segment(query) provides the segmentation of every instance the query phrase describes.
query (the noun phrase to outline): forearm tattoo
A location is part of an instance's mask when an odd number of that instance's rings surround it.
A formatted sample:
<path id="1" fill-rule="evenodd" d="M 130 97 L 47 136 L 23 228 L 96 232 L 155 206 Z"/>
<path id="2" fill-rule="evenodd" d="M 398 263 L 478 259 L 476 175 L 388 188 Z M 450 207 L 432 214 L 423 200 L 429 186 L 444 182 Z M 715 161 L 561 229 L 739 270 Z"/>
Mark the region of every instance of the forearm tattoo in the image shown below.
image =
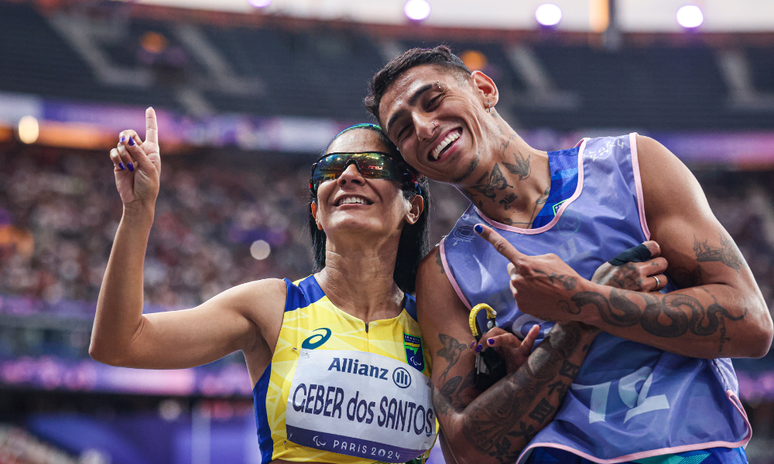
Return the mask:
<path id="1" fill-rule="evenodd" d="M 464 434 L 475 448 L 503 463 L 512 463 L 542 427 L 551 420 L 578 372 L 581 360 L 577 364 L 568 360 L 574 355 L 588 349 L 588 345 L 581 347 L 582 335 L 581 330 L 573 325 L 561 328 L 557 326 L 530 356 L 528 361 L 515 372 L 507 376 L 488 389 L 483 396 L 468 404 L 454 398 L 465 396 L 464 390 L 472 385 L 459 376 L 446 380 L 447 369 L 439 378 L 439 385 L 433 385 L 433 400 L 437 413 L 446 414 L 455 411 L 463 414 L 462 425 Z M 444 347 L 438 352 L 439 356 L 457 363 L 459 356 L 449 356 L 449 336 L 441 334 L 440 338 Z M 475 378 L 473 368 L 466 378 Z"/>
<path id="2" fill-rule="evenodd" d="M 714 303 L 707 306 L 694 297 L 683 294 L 646 294 L 612 288 L 609 298 L 598 292 L 578 292 L 571 299 L 580 311 L 584 306 L 590 306 L 598 311 L 601 317 L 607 324 L 617 327 L 632 327 L 637 325 L 650 334 L 665 338 L 679 337 L 689 332 L 699 336 L 709 336 L 717 333 L 719 328 L 721 336 L 719 351 L 723 350 L 724 342 L 730 339 L 726 337 L 725 318 L 734 321 L 742 320 L 748 312 L 746 308 L 742 314 L 735 316 L 728 310 L 719 304 L 713 295 Z"/>

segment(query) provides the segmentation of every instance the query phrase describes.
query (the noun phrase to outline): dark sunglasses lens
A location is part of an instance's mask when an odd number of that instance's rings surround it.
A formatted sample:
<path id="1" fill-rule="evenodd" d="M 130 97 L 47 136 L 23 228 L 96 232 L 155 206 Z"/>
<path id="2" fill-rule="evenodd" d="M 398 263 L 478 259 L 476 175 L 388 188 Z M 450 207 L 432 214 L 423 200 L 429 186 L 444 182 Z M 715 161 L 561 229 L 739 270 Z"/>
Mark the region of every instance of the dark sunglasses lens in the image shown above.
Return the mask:
<path id="1" fill-rule="evenodd" d="M 333 180 L 337 178 L 345 171 L 349 164 L 354 162 L 358 170 L 363 177 L 375 179 L 386 179 L 401 180 L 404 169 L 398 161 L 390 157 L 380 153 L 348 153 L 346 154 L 334 154 L 323 157 L 317 163 L 310 182 L 316 190 L 319 184 L 327 180 Z"/>
<path id="2" fill-rule="evenodd" d="M 316 188 L 321 183 L 327 180 L 334 180 L 344 171 L 346 159 L 349 158 L 345 155 L 329 155 L 319 160 L 316 164 L 310 181 Z"/>
<path id="3" fill-rule="evenodd" d="M 397 164 L 392 158 L 376 153 L 364 153 L 355 155 L 350 158 L 356 161 L 360 172 L 364 177 L 378 179 L 395 179 L 396 168 Z"/>

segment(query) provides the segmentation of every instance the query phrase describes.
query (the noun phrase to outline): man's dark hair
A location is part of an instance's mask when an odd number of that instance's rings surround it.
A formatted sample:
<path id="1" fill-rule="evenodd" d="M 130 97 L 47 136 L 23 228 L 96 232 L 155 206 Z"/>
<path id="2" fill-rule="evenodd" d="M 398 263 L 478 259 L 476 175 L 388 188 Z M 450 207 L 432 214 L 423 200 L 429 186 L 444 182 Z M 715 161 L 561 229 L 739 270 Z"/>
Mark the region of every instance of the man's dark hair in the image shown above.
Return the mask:
<path id="1" fill-rule="evenodd" d="M 407 200 L 417 194 L 421 195 L 424 201 L 424 209 L 417 221 L 413 224 L 406 224 L 401 233 L 393 277 L 395 282 L 403 292 L 414 294 L 416 286 L 416 276 L 419 263 L 429 250 L 429 224 L 428 220 L 431 200 L 428 181 L 426 177 L 422 176 L 416 178 L 416 183 L 412 181 L 403 182 L 401 186 L 402 193 Z M 314 259 L 314 272 L 318 272 L 325 267 L 326 247 L 327 237 L 324 231 L 318 229 L 311 211 L 311 204 L 317 201 L 315 192 L 310 191 L 310 200 L 308 210 L 308 226 L 310 230 Z M 388 139 L 379 126 L 371 124 L 358 124 L 344 130 L 335 136 L 331 143 L 343 134 L 356 129 L 370 130 L 376 132 L 387 148 L 387 153 L 405 163 L 396 146 Z M 407 169 L 416 172 L 406 164 Z M 327 147 L 323 155 L 328 151 Z"/>
<path id="2" fill-rule="evenodd" d="M 368 95 L 363 99 L 366 109 L 379 120 L 379 110 L 382 97 L 389 87 L 399 76 L 413 67 L 430 64 L 445 67 L 466 77 L 471 75 L 471 71 L 458 56 L 453 53 L 446 45 L 440 45 L 433 48 L 414 48 L 407 51 L 392 60 L 376 73 L 370 82 Z"/>

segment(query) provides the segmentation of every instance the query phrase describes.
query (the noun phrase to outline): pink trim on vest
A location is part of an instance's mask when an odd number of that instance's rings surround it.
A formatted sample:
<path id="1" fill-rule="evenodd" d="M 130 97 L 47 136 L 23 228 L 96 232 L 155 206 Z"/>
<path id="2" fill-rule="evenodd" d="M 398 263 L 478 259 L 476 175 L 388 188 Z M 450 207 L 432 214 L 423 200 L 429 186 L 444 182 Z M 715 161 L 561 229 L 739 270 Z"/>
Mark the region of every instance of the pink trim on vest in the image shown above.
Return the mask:
<path id="1" fill-rule="evenodd" d="M 443 268 L 446 274 L 446 275 L 459 298 L 466 306 L 469 310 L 473 308 L 468 301 L 463 292 L 459 286 L 449 266 L 446 258 L 445 249 L 445 244 L 446 236 L 441 240 L 439 252 L 441 256 Z"/>
<path id="2" fill-rule="evenodd" d="M 637 197 L 638 208 L 641 227 L 646 240 L 650 240 L 651 236 L 647 223 L 645 214 L 644 201 L 641 176 L 638 158 L 638 150 L 636 140 L 638 134 L 635 132 L 629 134 L 632 166 Z"/>
<path id="3" fill-rule="evenodd" d="M 578 156 L 578 184 L 574 193 L 569 199 L 562 204 L 554 218 L 547 224 L 541 227 L 533 229 L 528 229 L 520 228 L 503 224 L 492 219 L 487 216 L 480 210 L 476 206 L 476 211 L 482 219 L 494 228 L 518 233 L 528 235 L 536 235 L 551 229 L 558 221 L 567 207 L 580 196 L 583 186 L 584 175 L 583 164 L 583 155 L 588 139 L 586 138 L 581 141 Z"/>
<path id="4" fill-rule="evenodd" d="M 731 390 L 727 390 L 726 394 L 729 400 L 740 413 L 744 419 L 748 432 L 746 436 L 739 442 L 716 441 L 690 445 L 684 445 L 667 448 L 663 448 L 635 453 L 611 459 L 600 459 L 582 452 L 574 449 L 568 446 L 551 443 L 530 443 L 523 451 L 515 463 L 519 464 L 528 454 L 531 449 L 541 447 L 559 449 L 563 450 L 596 463 L 605 464 L 610 464 L 623 463 L 635 460 L 664 455 L 673 454 L 719 447 L 732 448 L 736 448 L 746 446 L 752 435 L 752 429 L 745 411 L 735 393 Z"/>

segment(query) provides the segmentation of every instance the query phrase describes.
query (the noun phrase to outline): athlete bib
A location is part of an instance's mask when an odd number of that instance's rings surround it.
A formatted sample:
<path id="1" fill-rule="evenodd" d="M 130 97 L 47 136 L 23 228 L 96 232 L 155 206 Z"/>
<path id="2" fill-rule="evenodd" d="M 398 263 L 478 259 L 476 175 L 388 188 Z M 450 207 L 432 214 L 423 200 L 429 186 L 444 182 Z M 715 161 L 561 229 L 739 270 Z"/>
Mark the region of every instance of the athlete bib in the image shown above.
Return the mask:
<path id="1" fill-rule="evenodd" d="M 286 429 L 288 440 L 307 447 L 363 458 L 393 463 L 402 463 L 420 456 L 433 446 L 437 432 L 435 411 L 432 406 L 429 378 L 403 362 L 368 352 L 335 350 L 313 350 L 301 349 L 287 404 Z"/>

